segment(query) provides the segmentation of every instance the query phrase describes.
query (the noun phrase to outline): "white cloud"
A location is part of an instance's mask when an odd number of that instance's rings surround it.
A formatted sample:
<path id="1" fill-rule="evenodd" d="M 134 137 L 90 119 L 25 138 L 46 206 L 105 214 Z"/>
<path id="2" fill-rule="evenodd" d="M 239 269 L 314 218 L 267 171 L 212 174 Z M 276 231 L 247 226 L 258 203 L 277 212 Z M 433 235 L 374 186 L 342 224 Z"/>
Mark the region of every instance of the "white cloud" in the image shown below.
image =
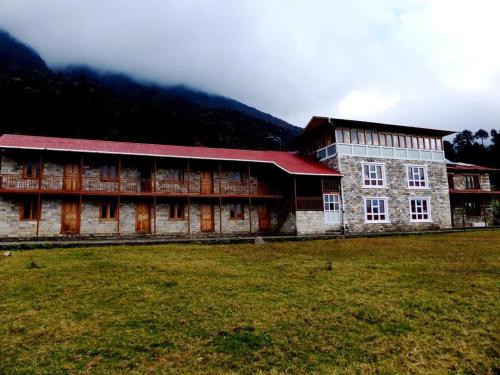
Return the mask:
<path id="1" fill-rule="evenodd" d="M 357 90 L 350 93 L 339 102 L 338 109 L 338 113 L 340 117 L 347 118 L 364 118 L 371 115 L 383 112 L 393 107 L 400 101 L 400 97 L 396 95 L 387 95 L 375 90 L 359 91 Z"/>
<path id="2" fill-rule="evenodd" d="M 208 1 L 192 0 L 175 1 L 155 0 L 71 0 L 0 0 L 0 26 L 34 47 L 52 65 L 82 63 L 127 72 L 136 76 L 165 83 L 183 83 L 231 97 L 303 127 L 312 115 L 345 116 L 370 120 L 456 129 L 467 127 L 499 127 L 500 110 L 500 50 L 497 46 L 500 33 L 500 2 L 496 0 L 332 0 L 261 0 L 249 1 L 215 0 Z"/>

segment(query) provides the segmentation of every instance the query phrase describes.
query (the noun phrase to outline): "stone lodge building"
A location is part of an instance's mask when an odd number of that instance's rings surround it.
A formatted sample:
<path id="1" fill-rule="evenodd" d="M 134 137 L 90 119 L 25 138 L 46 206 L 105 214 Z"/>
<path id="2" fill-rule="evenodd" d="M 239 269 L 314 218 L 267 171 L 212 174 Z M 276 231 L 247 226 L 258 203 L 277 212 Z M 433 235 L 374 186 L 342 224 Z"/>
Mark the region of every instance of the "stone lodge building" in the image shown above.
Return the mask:
<path id="1" fill-rule="evenodd" d="M 244 150 L 71 139 L 6 134 L 0 137 L 1 162 L 0 169 L 0 237 L 26 238 L 64 236 L 124 236 L 149 235 L 168 236 L 245 235 L 259 233 L 304 234 L 332 233 L 344 230 L 350 232 L 405 231 L 449 228 L 453 225 L 468 225 L 477 222 L 478 218 L 465 219 L 464 203 L 452 213 L 450 203 L 460 183 L 456 180 L 456 187 L 449 190 L 447 168 L 442 145 L 442 137 L 452 133 L 448 131 L 317 117 L 313 117 L 296 142 L 298 152 Z M 485 177 L 480 175 L 481 188 L 489 188 Z M 492 223 L 486 214 L 481 216 L 487 226 Z M 481 212 L 487 212 L 483 203 Z"/>

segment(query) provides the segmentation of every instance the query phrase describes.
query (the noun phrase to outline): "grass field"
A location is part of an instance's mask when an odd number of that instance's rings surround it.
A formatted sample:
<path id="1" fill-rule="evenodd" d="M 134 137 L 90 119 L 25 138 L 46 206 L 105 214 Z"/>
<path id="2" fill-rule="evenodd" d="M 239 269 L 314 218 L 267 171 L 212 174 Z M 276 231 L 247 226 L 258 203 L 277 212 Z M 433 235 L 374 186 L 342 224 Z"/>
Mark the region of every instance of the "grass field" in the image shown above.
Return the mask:
<path id="1" fill-rule="evenodd" d="M 500 255 L 500 230 L 442 235 L 277 243 L 258 245 L 183 245 L 19 251 L 0 260 L 0 373 L 175 373 L 285 373 L 457 373 L 470 374 L 499 373 Z"/>

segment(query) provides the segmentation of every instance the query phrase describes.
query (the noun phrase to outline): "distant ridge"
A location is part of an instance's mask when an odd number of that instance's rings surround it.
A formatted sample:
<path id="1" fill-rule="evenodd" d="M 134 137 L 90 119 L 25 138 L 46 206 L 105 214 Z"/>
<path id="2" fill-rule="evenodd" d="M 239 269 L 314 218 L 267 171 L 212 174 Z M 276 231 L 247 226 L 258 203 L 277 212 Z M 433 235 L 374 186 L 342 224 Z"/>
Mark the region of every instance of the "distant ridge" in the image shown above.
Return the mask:
<path id="1" fill-rule="evenodd" d="M 207 93 L 181 85 L 167 87 L 135 80 L 126 75 L 109 72 L 103 73 L 89 67 L 74 65 L 51 70 L 33 49 L 18 41 L 7 33 L 0 30 L 0 107 L 5 121 L 0 122 L 0 132 L 55 136 L 187 145 L 257 149 L 269 149 L 278 147 L 278 143 L 269 140 L 280 137 L 284 148 L 302 129 L 275 117 L 227 97 Z"/>

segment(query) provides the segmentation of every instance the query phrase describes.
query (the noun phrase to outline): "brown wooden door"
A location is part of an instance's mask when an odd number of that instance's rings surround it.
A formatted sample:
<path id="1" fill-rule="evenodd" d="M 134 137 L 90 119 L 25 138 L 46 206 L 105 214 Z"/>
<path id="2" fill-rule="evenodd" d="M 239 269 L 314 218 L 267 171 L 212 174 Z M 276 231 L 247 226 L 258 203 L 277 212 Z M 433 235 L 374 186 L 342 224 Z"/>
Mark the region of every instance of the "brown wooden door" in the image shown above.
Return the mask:
<path id="1" fill-rule="evenodd" d="M 214 207 L 210 204 L 202 204 L 200 207 L 200 215 L 201 231 L 204 232 L 210 232 L 214 230 L 213 208 Z"/>
<path id="2" fill-rule="evenodd" d="M 62 205 L 61 231 L 61 233 L 68 234 L 79 234 L 80 219 L 79 204 L 76 202 L 63 202 Z"/>
<path id="3" fill-rule="evenodd" d="M 201 171 L 200 176 L 200 194 L 205 194 L 205 195 L 209 194 L 213 194 L 213 179 L 212 172 L 210 171 Z"/>
<path id="4" fill-rule="evenodd" d="M 150 205 L 146 203 L 136 203 L 136 232 L 139 233 L 150 233 L 151 224 L 150 221 Z"/>
<path id="5" fill-rule="evenodd" d="M 75 191 L 79 190 L 79 185 L 80 177 L 79 179 L 80 170 L 79 166 L 76 164 L 68 164 L 64 166 L 64 184 L 63 189 L 66 190 Z"/>
<path id="6" fill-rule="evenodd" d="M 271 211 L 269 206 L 264 204 L 258 205 L 259 231 L 263 232 L 267 232 L 271 231 L 272 226 L 271 219 Z"/>

